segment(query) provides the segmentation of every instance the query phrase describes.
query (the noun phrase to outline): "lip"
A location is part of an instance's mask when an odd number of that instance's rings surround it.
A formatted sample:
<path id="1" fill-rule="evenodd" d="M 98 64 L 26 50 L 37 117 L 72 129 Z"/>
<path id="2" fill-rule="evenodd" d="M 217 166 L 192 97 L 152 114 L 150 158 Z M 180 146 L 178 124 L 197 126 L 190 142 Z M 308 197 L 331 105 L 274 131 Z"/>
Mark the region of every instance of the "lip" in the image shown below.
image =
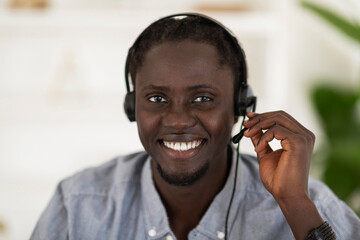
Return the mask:
<path id="1" fill-rule="evenodd" d="M 186 141 L 183 139 L 182 141 L 180 140 L 167 140 L 169 139 L 160 140 L 159 143 L 161 147 L 161 148 L 166 155 L 173 159 L 187 159 L 192 157 L 196 155 L 201 149 L 204 145 L 206 141 L 205 139 L 201 138 L 194 138 L 196 139 Z M 163 141 L 165 140 L 166 141 L 179 142 L 186 142 L 198 140 L 202 140 L 201 141 L 200 145 L 193 149 L 191 149 L 184 151 L 179 151 L 171 149 L 165 146 Z"/>

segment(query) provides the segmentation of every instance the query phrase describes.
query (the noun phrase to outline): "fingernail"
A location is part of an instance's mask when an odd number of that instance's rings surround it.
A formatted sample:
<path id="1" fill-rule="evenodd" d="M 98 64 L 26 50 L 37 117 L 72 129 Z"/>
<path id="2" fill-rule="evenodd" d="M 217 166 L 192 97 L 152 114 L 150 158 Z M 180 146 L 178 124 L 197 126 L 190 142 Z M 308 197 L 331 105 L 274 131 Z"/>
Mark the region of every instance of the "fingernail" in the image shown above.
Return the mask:
<path id="1" fill-rule="evenodd" d="M 256 115 L 255 114 L 254 112 L 249 112 L 247 113 L 248 117 L 252 117 Z"/>

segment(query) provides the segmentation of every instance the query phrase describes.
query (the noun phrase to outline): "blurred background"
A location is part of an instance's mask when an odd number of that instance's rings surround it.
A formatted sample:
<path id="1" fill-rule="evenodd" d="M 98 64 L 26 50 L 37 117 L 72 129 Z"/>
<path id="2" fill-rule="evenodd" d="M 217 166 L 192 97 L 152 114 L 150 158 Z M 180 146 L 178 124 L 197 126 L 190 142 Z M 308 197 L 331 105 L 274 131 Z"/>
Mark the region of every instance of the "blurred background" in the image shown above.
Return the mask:
<path id="1" fill-rule="evenodd" d="M 0 0 L 0 239 L 15 240 L 28 238 L 60 180 L 86 167 L 98 165 L 116 156 L 142 150 L 135 123 L 129 123 L 123 111 L 123 101 L 125 94 L 123 71 L 127 51 L 139 33 L 152 22 L 163 16 L 179 12 L 202 12 L 219 20 L 236 34 L 247 55 L 249 74 L 249 82 L 258 98 L 258 112 L 272 111 L 282 109 L 288 112 L 316 134 L 317 138 L 311 172 L 313 177 L 326 181 L 332 189 L 356 211 L 360 212 L 360 102 L 360 27 L 359 22 L 360 2 L 356 0 L 312 0 L 307 2 L 280 0 L 84 0 Z M 244 138 L 241 145 L 242 152 L 254 154 L 250 141 Z M 274 141 L 273 146 L 278 148 L 278 143 Z"/>

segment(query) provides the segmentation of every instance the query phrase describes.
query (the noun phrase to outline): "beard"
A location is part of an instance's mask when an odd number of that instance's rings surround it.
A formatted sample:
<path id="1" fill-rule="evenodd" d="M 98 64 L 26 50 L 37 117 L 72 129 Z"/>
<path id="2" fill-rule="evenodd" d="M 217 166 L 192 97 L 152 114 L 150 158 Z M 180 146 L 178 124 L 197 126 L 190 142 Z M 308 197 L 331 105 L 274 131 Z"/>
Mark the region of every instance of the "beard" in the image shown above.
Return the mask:
<path id="1" fill-rule="evenodd" d="M 156 163 L 158 171 L 163 180 L 164 180 L 169 184 L 176 186 L 187 186 L 191 185 L 204 176 L 207 171 L 209 167 L 209 163 L 207 161 L 204 165 L 194 171 L 180 174 L 171 174 L 167 172 L 157 163 Z"/>

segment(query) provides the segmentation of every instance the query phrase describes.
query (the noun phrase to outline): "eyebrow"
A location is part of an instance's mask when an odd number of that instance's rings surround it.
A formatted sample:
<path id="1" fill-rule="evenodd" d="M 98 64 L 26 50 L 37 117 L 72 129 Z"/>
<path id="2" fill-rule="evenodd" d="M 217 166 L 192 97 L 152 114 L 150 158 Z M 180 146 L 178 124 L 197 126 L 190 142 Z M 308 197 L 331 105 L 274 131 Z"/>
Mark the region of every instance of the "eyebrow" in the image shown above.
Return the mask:
<path id="1" fill-rule="evenodd" d="M 188 87 L 189 90 L 194 90 L 202 88 L 206 88 L 215 89 L 213 86 L 206 84 L 198 84 L 200 85 L 196 85 Z"/>
<path id="2" fill-rule="evenodd" d="M 165 91 L 169 90 L 169 88 L 164 86 L 158 86 L 151 84 L 149 85 L 144 87 L 143 90 L 151 89 L 154 90 Z"/>
<path id="3" fill-rule="evenodd" d="M 144 87 L 143 90 L 151 89 L 153 90 L 166 91 L 170 90 L 169 87 L 153 85 L 154 84 L 150 84 L 150 85 Z M 212 86 L 207 84 L 199 84 L 197 85 L 191 86 L 186 89 L 190 90 L 194 90 L 204 88 L 215 89 L 213 90 L 217 89 Z"/>

